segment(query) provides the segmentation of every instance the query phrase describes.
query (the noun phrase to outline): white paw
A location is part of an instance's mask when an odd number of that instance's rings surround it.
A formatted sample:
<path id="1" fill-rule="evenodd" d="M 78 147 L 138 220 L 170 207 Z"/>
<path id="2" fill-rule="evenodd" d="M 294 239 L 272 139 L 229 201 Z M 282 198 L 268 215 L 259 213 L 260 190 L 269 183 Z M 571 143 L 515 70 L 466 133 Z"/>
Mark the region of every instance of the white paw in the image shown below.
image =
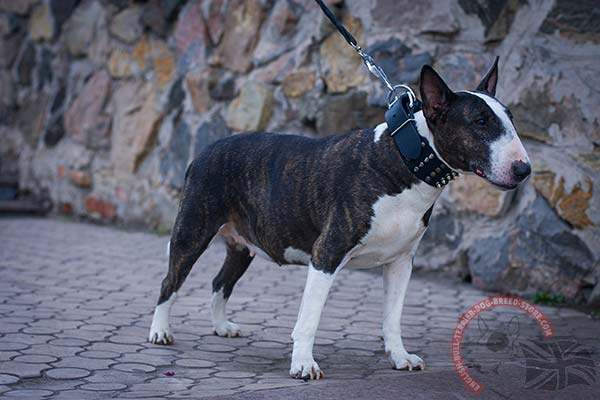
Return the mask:
<path id="1" fill-rule="evenodd" d="M 401 352 L 393 352 L 388 351 L 386 353 L 391 363 L 393 368 L 398 370 L 402 370 L 406 369 L 410 371 L 419 369 L 420 370 L 424 370 L 425 366 L 424 362 L 421 358 L 414 354 L 410 354 L 405 351 Z"/>
<path id="2" fill-rule="evenodd" d="M 301 360 L 292 360 L 290 371 L 290 376 L 294 378 L 307 380 L 309 379 L 313 380 L 313 379 L 317 380 L 321 378 L 324 378 L 324 374 L 321 370 L 316 362 L 312 358 Z"/>
<path id="3" fill-rule="evenodd" d="M 227 321 L 222 322 L 213 324 L 213 329 L 216 335 L 223 337 L 232 337 L 241 336 L 241 330 L 237 324 Z"/>
<path id="4" fill-rule="evenodd" d="M 166 345 L 173 344 L 174 340 L 173 336 L 172 336 L 168 327 L 158 327 L 152 326 L 150 330 L 149 338 L 149 342 L 155 344 L 159 344 Z"/>

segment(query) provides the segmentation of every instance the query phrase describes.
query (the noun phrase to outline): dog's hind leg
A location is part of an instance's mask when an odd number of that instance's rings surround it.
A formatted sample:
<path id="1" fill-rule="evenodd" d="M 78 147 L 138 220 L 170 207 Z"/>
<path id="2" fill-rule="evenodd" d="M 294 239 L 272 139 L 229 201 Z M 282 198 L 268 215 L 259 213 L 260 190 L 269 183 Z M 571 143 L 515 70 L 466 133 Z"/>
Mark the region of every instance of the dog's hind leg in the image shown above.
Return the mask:
<path id="1" fill-rule="evenodd" d="M 212 282 L 213 290 L 211 308 L 211 313 L 214 332 L 219 336 L 233 337 L 237 336 L 241 336 L 240 328 L 235 324 L 227 320 L 226 313 L 226 304 L 232 292 L 234 286 L 239 279 L 245 272 L 253 259 L 248 248 L 242 245 L 227 242 L 227 254 L 223 266 Z"/>
<path id="2" fill-rule="evenodd" d="M 196 261 L 205 250 L 216 233 L 218 228 L 211 224 L 207 227 L 208 223 L 202 228 L 191 227 L 186 225 L 191 221 L 195 224 L 199 221 L 208 221 L 197 213 L 186 213 L 186 207 L 182 207 L 175 223 L 170 243 L 169 256 L 169 268 L 166 276 L 162 282 L 160 294 L 154 314 L 149 336 L 149 342 L 159 344 L 169 344 L 173 342 L 173 337 L 170 330 L 169 321 L 170 309 L 176 297 L 177 292 L 181 287 Z"/>

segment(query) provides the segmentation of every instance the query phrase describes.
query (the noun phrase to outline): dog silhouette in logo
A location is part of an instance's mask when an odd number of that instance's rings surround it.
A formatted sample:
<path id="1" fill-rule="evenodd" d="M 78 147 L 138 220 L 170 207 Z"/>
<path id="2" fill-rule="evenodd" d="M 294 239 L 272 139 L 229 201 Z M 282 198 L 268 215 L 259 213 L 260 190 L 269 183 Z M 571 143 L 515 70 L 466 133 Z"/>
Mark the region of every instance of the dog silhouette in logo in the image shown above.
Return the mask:
<path id="1" fill-rule="evenodd" d="M 499 358 L 505 361 L 519 357 L 518 347 L 518 343 L 520 332 L 520 326 L 518 318 L 514 316 L 508 321 L 500 324 L 499 326 L 491 326 L 482 316 L 478 316 L 477 321 L 479 336 L 475 344 L 480 348 L 482 347 L 493 353 L 497 354 Z M 473 364 L 473 368 L 482 374 L 486 374 L 493 373 L 499 376 L 499 368 L 502 362 L 495 361 L 492 366 L 485 366 L 479 363 Z"/>

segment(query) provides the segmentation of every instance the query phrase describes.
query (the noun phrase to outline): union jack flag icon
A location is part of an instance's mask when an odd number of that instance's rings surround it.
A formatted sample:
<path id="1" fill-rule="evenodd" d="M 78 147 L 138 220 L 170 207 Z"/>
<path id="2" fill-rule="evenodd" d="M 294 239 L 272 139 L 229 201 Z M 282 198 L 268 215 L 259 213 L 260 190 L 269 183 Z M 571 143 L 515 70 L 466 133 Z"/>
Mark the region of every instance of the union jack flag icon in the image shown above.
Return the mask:
<path id="1" fill-rule="evenodd" d="M 554 391 L 563 389 L 569 386 L 578 384 L 591 385 L 596 382 L 597 375 L 594 361 L 589 350 L 583 348 L 576 340 L 568 339 L 547 338 L 542 340 L 533 340 L 521 341 L 520 346 L 524 356 L 526 369 L 525 386 L 530 389 L 552 390 Z"/>

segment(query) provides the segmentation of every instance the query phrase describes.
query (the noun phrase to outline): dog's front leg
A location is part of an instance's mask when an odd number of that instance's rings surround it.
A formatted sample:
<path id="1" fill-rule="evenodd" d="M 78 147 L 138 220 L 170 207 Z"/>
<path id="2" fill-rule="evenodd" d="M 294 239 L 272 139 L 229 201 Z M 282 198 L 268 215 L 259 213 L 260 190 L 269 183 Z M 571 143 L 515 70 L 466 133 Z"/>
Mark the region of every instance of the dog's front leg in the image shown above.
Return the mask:
<path id="1" fill-rule="evenodd" d="M 300 307 L 297 321 L 294 329 L 292 333 L 293 345 L 292 361 L 289 375 L 295 378 L 309 379 L 319 379 L 324 376 L 318 365 L 314 360 L 312 351 L 315 337 L 322 310 L 325 304 L 327 296 L 333 282 L 335 273 L 328 273 L 315 269 L 312 263 L 308 266 L 308 275 Z"/>
<path id="2" fill-rule="evenodd" d="M 412 370 L 416 368 L 424 369 L 424 363 L 422 359 L 416 355 L 408 353 L 403 344 L 401 334 L 401 317 L 406 291 L 412 270 L 412 255 L 407 255 L 389 264 L 385 265 L 383 269 L 384 289 L 383 334 L 385 343 L 385 350 L 387 355 L 391 362 L 394 369 L 405 369 Z"/>

